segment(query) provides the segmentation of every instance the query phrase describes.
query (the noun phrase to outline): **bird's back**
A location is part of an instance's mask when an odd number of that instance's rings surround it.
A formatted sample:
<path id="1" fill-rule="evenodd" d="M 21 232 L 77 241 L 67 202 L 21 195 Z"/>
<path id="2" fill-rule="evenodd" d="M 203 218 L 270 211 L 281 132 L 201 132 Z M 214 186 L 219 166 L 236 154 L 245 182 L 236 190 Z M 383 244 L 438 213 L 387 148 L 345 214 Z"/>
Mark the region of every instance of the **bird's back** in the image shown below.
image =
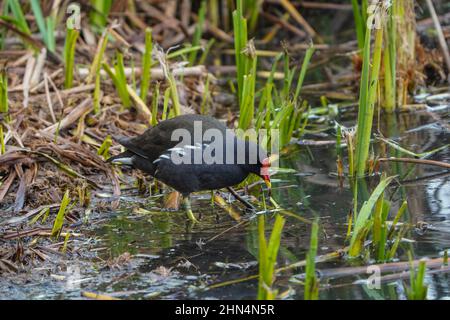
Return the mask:
<path id="1" fill-rule="evenodd" d="M 147 130 L 141 135 L 136 137 L 119 139 L 120 143 L 127 148 L 125 152 L 112 158 L 112 163 L 120 163 L 129 165 L 148 173 L 173 188 L 186 195 L 192 192 L 203 190 L 218 189 L 237 184 L 247 177 L 249 173 L 260 174 L 261 160 L 267 156 L 257 144 L 237 138 L 235 134 L 219 121 L 211 117 L 199 115 L 184 115 L 161 122 L 156 126 Z"/>
<path id="2" fill-rule="evenodd" d="M 198 135 L 201 131 L 200 140 L 208 129 L 218 129 L 224 136 L 227 128 L 224 124 L 211 117 L 201 115 L 191 114 L 189 115 L 184 115 L 163 121 L 154 127 L 147 129 L 142 135 L 131 138 L 119 138 L 118 141 L 130 151 L 152 162 L 169 149 L 181 144 L 189 144 L 202 143 L 202 141 L 196 141 L 195 130 Z M 184 141 L 178 135 L 178 140 L 176 140 L 177 133 L 181 134 L 181 131 L 177 132 L 176 130 L 181 130 L 191 136 L 191 141 Z"/>

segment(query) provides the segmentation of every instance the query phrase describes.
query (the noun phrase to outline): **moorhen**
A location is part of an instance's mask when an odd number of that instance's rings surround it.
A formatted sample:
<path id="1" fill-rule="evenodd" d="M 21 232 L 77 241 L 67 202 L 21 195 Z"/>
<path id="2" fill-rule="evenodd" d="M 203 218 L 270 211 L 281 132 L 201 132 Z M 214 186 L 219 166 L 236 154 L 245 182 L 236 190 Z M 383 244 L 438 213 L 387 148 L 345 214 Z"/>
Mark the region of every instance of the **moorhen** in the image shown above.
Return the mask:
<path id="1" fill-rule="evenodd" d="M 238 138 L 232 131 L 219 121 L 209 116 L 190 114 L 175 117 L 161 122 L 157 125 L 146 130 L 142 135 L 130 138 L 124 137 L 115 139 L 128 150 L 107 160 L 114 164 L 127 165 L 144 171 L 182 194 L 185 208 L 189 218 L 195 221 L 190 205 L 189 193 L 200 191 L 219 189 L 239 184 L 251 173 L 263 178 L 270 192 L 270 181 L 269 172 L 270 161 L 263 149 L 256 143 Z"/>

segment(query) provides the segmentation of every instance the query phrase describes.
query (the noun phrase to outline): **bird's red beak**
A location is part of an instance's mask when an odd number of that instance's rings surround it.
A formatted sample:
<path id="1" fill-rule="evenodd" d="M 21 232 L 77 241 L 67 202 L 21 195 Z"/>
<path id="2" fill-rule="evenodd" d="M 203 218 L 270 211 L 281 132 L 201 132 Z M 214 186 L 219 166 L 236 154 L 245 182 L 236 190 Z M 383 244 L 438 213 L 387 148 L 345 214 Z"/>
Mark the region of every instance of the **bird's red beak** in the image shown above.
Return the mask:
<path id="1" fill-rule="evenodd" d="M 268 189 L 269 199 L 271 195 L 271 183 L 270 178 L 269 169 L 271 165 L 270 160 L 269 158 L 265 158 L 262 162 L 261 170 L 261 174 L 260 175 L 263 179 Z"/>

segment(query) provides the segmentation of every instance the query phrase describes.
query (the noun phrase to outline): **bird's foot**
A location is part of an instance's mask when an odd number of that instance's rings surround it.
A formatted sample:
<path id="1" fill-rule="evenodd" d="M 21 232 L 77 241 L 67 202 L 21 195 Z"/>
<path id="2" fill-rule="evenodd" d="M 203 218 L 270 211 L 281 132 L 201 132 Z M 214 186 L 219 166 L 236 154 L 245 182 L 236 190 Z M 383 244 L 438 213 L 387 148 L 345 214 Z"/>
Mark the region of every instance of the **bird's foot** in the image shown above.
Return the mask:
<path id="1" fill-rule="evenodd" d="M 191 208 L 191 205 L 189 197 L 185 197 L 183 200 L 184 205 L 188 219 L 195 223 L 197 223 L 199 222 L 196 218 Z"/>

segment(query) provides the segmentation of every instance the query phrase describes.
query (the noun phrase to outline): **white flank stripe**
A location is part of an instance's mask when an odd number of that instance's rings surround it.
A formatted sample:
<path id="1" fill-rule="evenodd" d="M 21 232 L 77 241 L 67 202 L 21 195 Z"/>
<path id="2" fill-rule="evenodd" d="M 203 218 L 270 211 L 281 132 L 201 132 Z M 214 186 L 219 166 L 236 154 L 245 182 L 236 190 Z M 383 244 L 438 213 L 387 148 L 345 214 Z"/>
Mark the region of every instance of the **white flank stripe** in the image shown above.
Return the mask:
<path id="1" fill-rule="evenodd" d="M 131 157 L 127 157 L 125 158 L 118 158 L 111 161 L 111 163 L 116 164 L 129 165 L 133 165 L 133 162 Z"/>

